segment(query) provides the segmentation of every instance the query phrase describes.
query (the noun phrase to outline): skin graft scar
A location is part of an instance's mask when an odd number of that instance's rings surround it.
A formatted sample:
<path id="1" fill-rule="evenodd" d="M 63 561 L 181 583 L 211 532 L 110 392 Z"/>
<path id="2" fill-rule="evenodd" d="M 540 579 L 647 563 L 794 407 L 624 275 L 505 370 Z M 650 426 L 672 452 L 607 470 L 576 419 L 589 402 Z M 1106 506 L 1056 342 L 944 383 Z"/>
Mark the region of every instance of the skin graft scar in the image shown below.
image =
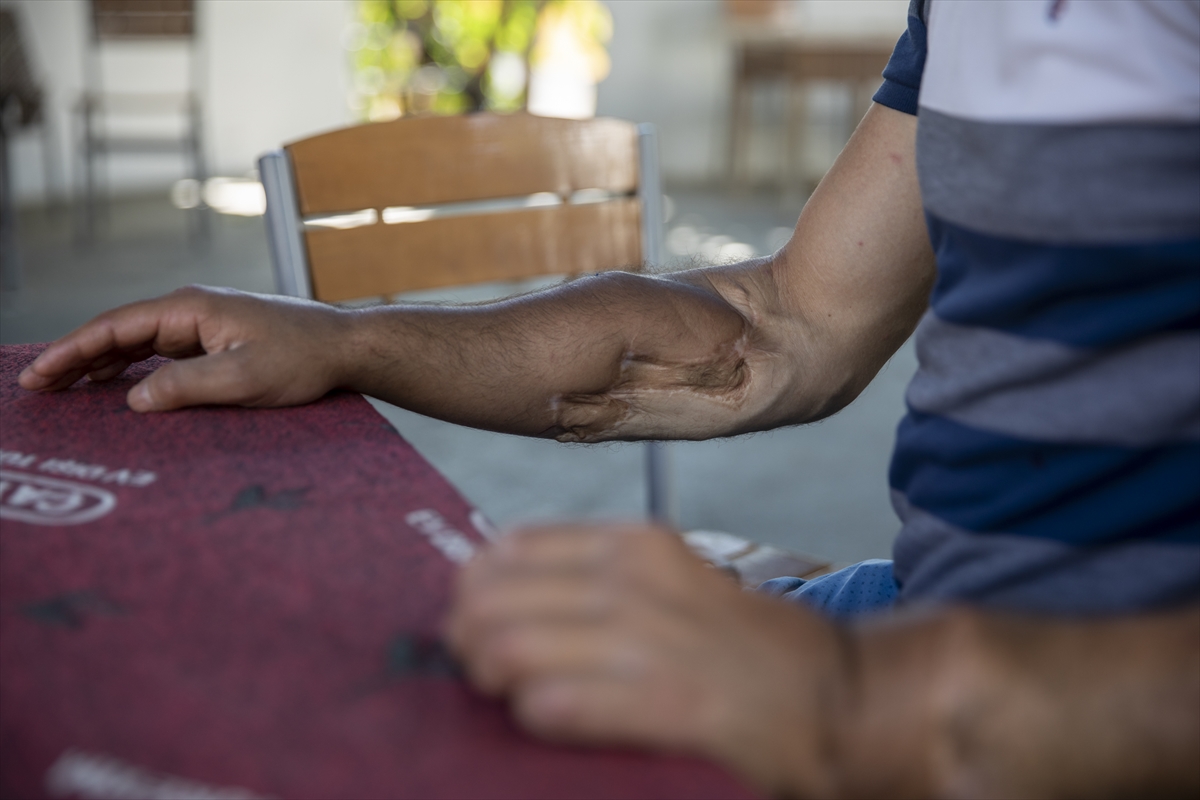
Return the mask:
<path id="1" fill-rule="evenodd" d="M 711 354 L 703 358 L 666 360 L 628 348 L 622 355 L 615 379 L 602 392 L 563 394 L 551 398 L 552 427 L 545 434 L 563 442 L 594 442 L 623 437 L 637 438 L 647 432 L 659 406 L 692 401 L 706 407 L 713 418 L 726 416 L 743 406 L 747 396 L 751 372 L 747 361 L 748 334 L 744 331 L 735 342 L 718 345 Z"/>

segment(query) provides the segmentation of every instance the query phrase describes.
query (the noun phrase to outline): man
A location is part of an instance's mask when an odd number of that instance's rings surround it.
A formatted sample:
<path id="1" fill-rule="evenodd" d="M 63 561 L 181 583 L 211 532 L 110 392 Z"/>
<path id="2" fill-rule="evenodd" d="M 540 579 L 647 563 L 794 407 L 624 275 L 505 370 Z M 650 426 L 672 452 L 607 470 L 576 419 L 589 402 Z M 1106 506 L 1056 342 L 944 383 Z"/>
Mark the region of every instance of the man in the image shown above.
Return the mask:
<path id="1" fill-rule="evenodd" d="M 486 307 L 341 310 L 301 302 L 195 289 L 111 311 L 50 347 L 21 377 L 29 390 L 62 389 L 85 375 L 102 381 L 155 352 L 179 358 L 130 390 L 129 403 L 137 411 L 167 410 L 201 402 L 265 406 L 308 402 L 341 385 L 453 422 L 568 441 L 724 436 L 821 419 L 848 404 L 917 325 L 919 367 L 890 476 L 901 519 L 894 573 L 868 575 L 872 598 L 863 603 L 864 570 L 770 587 L 795 603 L 744 591 L 693 557 L 672 533 L 645 526 L 556 526 L 508 536 L 465 568 L 446 633 L 479 688 L 506 697 L 524 726 L 551 739 L 628 744 L 708 755 L 770 793 L 801 796 L 1195 794 L 1200 784 L 1200 205 L 1200 2 L 936 2 L 914 7 L 873 108 L 805 208 L 788 245 L 774 256 L 733 266 L 654 277 L 610 273 Z M 846 611 L 887 608 L 897 597 L 905 610 L 851 626 L 834 620 Z"/>

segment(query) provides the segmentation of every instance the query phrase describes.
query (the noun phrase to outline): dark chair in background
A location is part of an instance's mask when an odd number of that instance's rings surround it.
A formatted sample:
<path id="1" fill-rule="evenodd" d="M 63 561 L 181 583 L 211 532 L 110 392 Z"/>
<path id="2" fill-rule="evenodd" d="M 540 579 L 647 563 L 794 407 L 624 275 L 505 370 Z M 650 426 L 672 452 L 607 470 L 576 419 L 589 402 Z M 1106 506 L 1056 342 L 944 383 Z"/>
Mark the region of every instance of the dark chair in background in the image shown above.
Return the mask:
<path id="1" fill-rule="evenodd" d="M 21 284 L 21 261 L 15 226 L 14 191 L 10 148 L 15 137 L 38 128 L 42 154 L 44 200 L 47 210 L 53 209 L 61 183 L 59 176 L 55 134 L 47 111 L 45 93 L 35 78 L 17 17 L 12 8 L 0 8 L 0 286 L 5 290 L 17 290 Z"/>
<path id="2" fill-rule="evenodd" d="M 91 29 L 85 62 L 85 90 L 77 106 L 79 154 L 82 168 L 81 238 L 89 242 L 95 237 L 99 197 L 97 162 L 114 155 L 153 157 L 180 155 L 187 164 L 187 174 L 201 185 L 207 176 L 202 137 L 202 110 L 197 88 L 200 60 L 193 0 L 90 0 Z M 103 53 L 110 49 L 153 42 L 176 42 L 186 51 L 187 66 L 184 84 L 175 91 L 124 91 L 105 74 Z M 145 133 L 113 133 L 109 125 L 116 117 L 127 123 L 138 118 L 174 119 L 182 122 L 182 133 L 172 134 L 156 130 Z M 200 202 L 192 215 L 192 234 L 200 242 L 208 240 L 210 223 L 207 210 Z"/>

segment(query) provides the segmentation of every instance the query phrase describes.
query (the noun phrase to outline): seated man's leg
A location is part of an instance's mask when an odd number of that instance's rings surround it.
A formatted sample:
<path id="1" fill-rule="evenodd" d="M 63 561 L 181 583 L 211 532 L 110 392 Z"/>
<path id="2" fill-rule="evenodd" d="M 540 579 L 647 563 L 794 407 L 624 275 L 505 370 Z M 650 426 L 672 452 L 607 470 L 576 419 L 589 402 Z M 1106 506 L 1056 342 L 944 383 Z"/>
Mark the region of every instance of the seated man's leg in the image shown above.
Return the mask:
<path id="1" fill-rule="evenodd" d="M 758 586 L 758 591 L 811 607 L 834 618 L 848 618 L 887 610 L 895 605 L 899 589 L 894 577 L 890 560 L 873 559 L 858 563 L 837 571 L 808 580 L 784 577 L 769 580 Z"/>

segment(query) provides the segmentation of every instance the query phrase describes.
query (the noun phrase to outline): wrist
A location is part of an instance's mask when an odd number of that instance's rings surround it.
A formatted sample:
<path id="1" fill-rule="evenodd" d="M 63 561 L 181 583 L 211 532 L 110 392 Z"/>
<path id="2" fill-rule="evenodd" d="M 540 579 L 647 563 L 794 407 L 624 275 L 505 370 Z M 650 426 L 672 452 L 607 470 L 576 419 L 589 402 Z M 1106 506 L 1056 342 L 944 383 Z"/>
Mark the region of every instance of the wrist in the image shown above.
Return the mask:
<path id="1" fill-rule="evenodd" d="M 834 797 L 840 794 L 841 769 L 847 717 L 856 704 L 853 694 L 857 689 L 857 643 L 850 630 L 804 609 L 781 608 L 772 628 L 773 646 L 782 659 L 758 659 L 764 673 L 758 676 L 768 695 L 750 718 L 742 718 L 739 724 L 720 726 L 725 735 L 720 756 L 767 795 L 789 797 Z"/>
<path id="2" fill-rule="evenodd" d="M 360 310 L 329 307 L 329 345 L 325 350 L 330 356 L 327 368 L 330 378 L 331 388 L 370 393 L 363 379 L 366 359 L 363 355 L 374 352 L 370 343 L 372 323 L 369 315 Z"/>
<path id="3" fill-rule="evenodd" d="M 970 683 L 973 659 L 965 657 L 964 644 L 969 648 L 971 616 L 964 612 L 948 612 L 933 617 L 892 620 L 850 629 L 854 659 L 852 684 L 846 693 L 848 702 L 834 722 L 836 796 L 936 796 L 949 780 L 948 772 L 955 766 L 950 738 L 955 711 L 962 706 L 964 687 Z"/>

